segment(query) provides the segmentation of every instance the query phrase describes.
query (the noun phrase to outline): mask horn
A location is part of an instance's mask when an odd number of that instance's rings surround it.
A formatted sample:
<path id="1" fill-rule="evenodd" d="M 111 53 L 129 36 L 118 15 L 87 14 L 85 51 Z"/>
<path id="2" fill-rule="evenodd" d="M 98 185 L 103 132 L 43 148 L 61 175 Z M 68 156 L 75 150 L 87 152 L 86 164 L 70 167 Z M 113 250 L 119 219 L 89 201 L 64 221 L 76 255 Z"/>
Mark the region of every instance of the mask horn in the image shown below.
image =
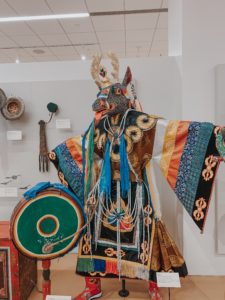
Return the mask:
<path id="1" fill-rule="evenodd" d="M 99 88 L 101 91 L 102 85 L 102 84 L 101 80 L 99 76 L 99 71 L 101 59 L 101 56 L 96 56 L 98 55 L 94 56 L 92 61 L 91 70 L 90 69 L 92 77 L 95 81 L 96 84 Z"/>
<path id="2" fill-rule="evenodd" d="M 128 66 L 123 80 L 122 85 L 126 86 L 131 82 L 132 78 L 132 74 L 129 66 Z"/>
<path id="3" fill-rule="evenodd" d="M 110 52 L 109 54 L 108 52 L 108 56 L 111 60 L 111 64 L 113 68 L 113 70 L 111 74 L 115 82 L 118 82 L 119 80 L 119 61 L 117 57 L 114 53 Z"/>

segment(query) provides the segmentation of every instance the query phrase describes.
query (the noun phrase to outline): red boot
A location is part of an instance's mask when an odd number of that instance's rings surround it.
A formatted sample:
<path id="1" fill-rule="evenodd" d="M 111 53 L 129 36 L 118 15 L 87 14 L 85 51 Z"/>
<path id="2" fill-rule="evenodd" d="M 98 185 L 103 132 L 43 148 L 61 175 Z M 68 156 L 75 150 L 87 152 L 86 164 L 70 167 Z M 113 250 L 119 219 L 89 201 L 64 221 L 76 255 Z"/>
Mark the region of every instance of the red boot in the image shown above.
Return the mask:
<path id="1" fill-rule="evenodd" d="M 83 292 L 78 295 L 78 296 L 73 299 L 75 300 L 90 300 L 100 298 L 102 295 L 101 287 L 101 283 L 100 278 L 85 277 L 85 280 L 86 286 Z"/>
<path id="2" fill-rule="evenodd" d="M 153 300 L 162 300 L 162 298 L 159 292 L 159 288 L 155 282 L 151 281 L 149 283 L 149 289 L 150 299 Z"/>

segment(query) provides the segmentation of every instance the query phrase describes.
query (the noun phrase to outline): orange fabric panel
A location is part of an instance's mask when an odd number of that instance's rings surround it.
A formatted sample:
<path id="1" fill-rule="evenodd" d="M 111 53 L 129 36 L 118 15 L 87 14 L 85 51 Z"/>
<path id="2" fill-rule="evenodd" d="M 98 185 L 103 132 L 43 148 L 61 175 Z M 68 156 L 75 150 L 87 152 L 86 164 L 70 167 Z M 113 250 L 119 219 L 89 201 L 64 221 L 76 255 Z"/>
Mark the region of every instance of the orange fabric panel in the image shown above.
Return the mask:
<path id="1" fill-rule="evenodd" d="M 109 273 L 113 274 L 118 275 L 117 260 L 111 261 L 113 260 L 107 260 L 106 258 L 106 268 L 105 270 L 106 274 Z"/>
<path id="2" fill-rule="evenodd" d="M 165 135 L 163 146 L 162 155 L 160 161 L 160 168 L 163 173 L 164 177 L 167 178 L 170 162 L 174 149 L 175 145 L 177 130 L 179 125 L 179 121 L 170 121 L 167 126 L 166 130 Z"/>
<path id="3" fill-rule="evenodd" d="M 174 151 L 173 151 L 168 170 L 167 179 L 168 182 L 172 188 L 173 189 L 175 188 L 176 184 L 177 177 L 180 163 L 182 152 L 183 154 L 184 147 L 187 139 L 189 126 L 190 122 L 181 121 L 179 124 L 176 137 Z"/>

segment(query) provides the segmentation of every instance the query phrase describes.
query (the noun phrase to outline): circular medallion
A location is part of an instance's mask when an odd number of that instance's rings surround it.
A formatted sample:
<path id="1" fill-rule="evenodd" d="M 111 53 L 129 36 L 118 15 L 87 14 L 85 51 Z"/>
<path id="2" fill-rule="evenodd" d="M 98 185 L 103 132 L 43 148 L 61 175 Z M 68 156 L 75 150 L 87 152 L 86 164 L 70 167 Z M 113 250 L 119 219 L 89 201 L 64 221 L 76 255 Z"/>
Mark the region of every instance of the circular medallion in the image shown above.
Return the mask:
<path id="1" fill-rule="evenodd" d="M 3 108 L 2 109 L 2 113 L 5 118 L 5 119 L 10 120 L 15 120 L 20 118 L 24 112 L 25 111 L 25 107 L 24 103 L 22 99 L 18 97 L 10 97 L 12 98 L 8 98 Z"/>
<path id="2" fill-rule="evenodd" d="M 40 235 L 44 237 L 50 237 L 54 235 L 58 232 L 59 226 L 59 221 L 57 217 L 53 215 L 46 215 L 42 217 L 37 221 L 37 230 Z"/>

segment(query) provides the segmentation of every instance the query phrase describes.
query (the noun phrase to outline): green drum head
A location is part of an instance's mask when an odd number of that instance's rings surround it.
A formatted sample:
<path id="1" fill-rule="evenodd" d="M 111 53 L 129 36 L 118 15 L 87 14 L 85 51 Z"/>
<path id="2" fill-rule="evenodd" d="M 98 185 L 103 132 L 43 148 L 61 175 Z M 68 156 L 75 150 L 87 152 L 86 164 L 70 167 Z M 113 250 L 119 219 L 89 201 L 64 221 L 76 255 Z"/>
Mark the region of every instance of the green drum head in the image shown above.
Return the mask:
<path id="1" fill-rule="evenodd" d="M 64 254 L 70 250 L 75 245 L 79 238 L 80 234 L 72 235 L 76 232 L 83 226 L 84 222 L 83 213 L 81 207 L 74 200 L 64 196 L 51 193 L 45 193 L 27 202 L 19 211 L 13 223 L 13 238 L 16 245 L 25 255 L 41 259 L 50 259 Z"/>

